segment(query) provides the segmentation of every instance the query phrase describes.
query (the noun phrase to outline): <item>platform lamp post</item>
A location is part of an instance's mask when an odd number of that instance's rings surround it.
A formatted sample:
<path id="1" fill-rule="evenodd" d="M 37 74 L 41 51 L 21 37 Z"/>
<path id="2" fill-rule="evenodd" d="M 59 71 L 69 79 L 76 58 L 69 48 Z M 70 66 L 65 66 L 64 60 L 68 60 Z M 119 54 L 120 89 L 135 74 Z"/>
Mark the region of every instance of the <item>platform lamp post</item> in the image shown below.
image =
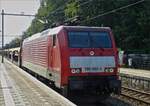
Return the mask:
<path id="1" fill-rule="evenodd" d="M 0 55 L 2 52 L 2 47 L 0 47 Z M 2 32 L 0 29 L 0 34 Z M 1 43 L 1 39 L 0 42 Z M 1 44 L 1 45 L 2 45 L 3 44 Z"/>
<path id="2" fill-rule="evenodd" d="M 3 64 L 4 60 L 4 11 L 3 9 L 1 14 L 2 18 L 2 61 L 1 61 Z"/>

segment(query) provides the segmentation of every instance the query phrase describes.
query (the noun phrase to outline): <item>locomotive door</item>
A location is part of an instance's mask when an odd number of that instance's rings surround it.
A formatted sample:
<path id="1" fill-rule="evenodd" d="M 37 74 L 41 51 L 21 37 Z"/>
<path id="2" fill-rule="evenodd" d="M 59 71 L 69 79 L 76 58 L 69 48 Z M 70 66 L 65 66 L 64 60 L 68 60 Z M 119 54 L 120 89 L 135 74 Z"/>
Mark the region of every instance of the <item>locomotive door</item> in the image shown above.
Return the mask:
<path id="1" fill-rule="evenodd" d="M 55 58 L 56 52 L 55 54 L 56 50 L 55 51 L 56 47 L 56 35 L 53 35 L 52 40 L 52 56 L 51 54 L 52 58 L 51 57 L 52 60 L 51 65 L 54 69 L 55 65 L 54 67 L 55 60 Z"/>
<path id="2" fill-rule="evenodd" d="M 53 43 L 53 37 L 51 35 L 48 40 L 49 44 L 48 49 L 48 66 L 49 70 L 53 71 L 52 70 L 52 55 Z"/>
<path id="3" fill-rule="evenodd" d="M 56 33 L 55 35 L 53 35 L 52 50 L 52 63 L 51 63 L 53 74 L 54 81 L 56 86 L 59 87 L 60 87 L 61 83 L 60 85 L 61 81 L 61 73 L 59 69 L 61 65 L 59 64 L 61 64 L 60 61 L 60 55 L 59 57 L 60 54 L 58 46 L 58 41 Z"/>

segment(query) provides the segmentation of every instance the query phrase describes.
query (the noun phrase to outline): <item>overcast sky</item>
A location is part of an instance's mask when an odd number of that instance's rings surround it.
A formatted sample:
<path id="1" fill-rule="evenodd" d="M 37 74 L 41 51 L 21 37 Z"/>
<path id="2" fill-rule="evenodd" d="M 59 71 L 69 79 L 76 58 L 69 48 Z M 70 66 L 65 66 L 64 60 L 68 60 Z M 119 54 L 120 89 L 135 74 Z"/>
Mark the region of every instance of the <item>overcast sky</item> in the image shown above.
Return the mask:
<path id="1" fill-rule="evenodd" d="M 3 8 L 6 13 L 14 13 L 21 14 L 19 13 L 30 14 L 36 14 L 40 5 L 40 0 L 0 0 L 0 14 Z M 4 32 L 6 36 L 4 42 L 5 40 L 5 44 L 9 42 L 17 36 L 11 36 L 14 35 L 21 35 L 30 25 L 33 18 L 34 17 L 19 17 L 9 16 L 5 16 L 5 21 L 4 21 L 5 23 Z M 1 14 L 0 16 L 0 31 L 1 29 Z M 0 33 L 0 47 L 1 45 L 1 31 Z"/>

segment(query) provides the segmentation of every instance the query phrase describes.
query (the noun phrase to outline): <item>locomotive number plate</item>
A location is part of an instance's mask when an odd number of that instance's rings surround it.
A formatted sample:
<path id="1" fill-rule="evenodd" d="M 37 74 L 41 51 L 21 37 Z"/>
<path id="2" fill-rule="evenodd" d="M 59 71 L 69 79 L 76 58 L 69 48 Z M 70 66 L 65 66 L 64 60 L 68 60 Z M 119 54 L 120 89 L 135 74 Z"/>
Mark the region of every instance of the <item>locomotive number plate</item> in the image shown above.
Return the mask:
<path id="1" fill-rule="evenodd" d="M 88 72 L 103 72 L 103 68 L 99 67 L 85 67 L 87 68 L 82 68 L 82 72 L 85 72 L 83 73 Z"/>

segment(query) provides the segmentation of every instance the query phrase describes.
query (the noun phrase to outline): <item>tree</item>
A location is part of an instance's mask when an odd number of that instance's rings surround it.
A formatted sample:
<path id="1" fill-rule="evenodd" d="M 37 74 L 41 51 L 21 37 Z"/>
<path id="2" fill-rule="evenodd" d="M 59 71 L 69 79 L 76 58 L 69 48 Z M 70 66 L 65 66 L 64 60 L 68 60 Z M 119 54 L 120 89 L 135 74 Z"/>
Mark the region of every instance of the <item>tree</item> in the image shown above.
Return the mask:
<path id="1" fill-rule="evenodd" d="M 20 38 L 16 38 L 14 39 L 8 44 L 6 44 L 4 48 L 6 49 L 11 48 L 19 47 L 20 46 L 21 40 Z"/>
<path id="2" fill-rule="evenodd" d="M 150 1 L 148 0 L 145 1 L 135 5 L 131 7 L 125 8 L 121 10 L 117 11 L 114 11 L 114 12 L 103 16 L 97 17 L 100 14 L 106 13 L 117 8 L 137 2 L 138 0 L 86 0 L 44 0 L 40 3 L 42 4 L 38 11 L 38 13 L 35 19 L 33 20 L 31 25 L 26 32 L 26 37 L 30 36 L 35 33 L 40 32 L 48 28 L 53 27 L 54 23 L 59 23 L 63 24 L 66 20 L 70 20 L 74 18 L 73 17 L 77 16 L 81 17 L 82 21 L 81 19 L 78 25 L 91 26 L 104 26 L 111 27 L 114 33 L 115 39 L 118 47 L 123 49 L 125 50 L 134 49 L 145 50 L 149 50 L 150 52 L 150 30 L 149 32 L 150 24 Z M 39 19 L 49 22 L 45 24 L 41 23 L 37 20 Z"/>

